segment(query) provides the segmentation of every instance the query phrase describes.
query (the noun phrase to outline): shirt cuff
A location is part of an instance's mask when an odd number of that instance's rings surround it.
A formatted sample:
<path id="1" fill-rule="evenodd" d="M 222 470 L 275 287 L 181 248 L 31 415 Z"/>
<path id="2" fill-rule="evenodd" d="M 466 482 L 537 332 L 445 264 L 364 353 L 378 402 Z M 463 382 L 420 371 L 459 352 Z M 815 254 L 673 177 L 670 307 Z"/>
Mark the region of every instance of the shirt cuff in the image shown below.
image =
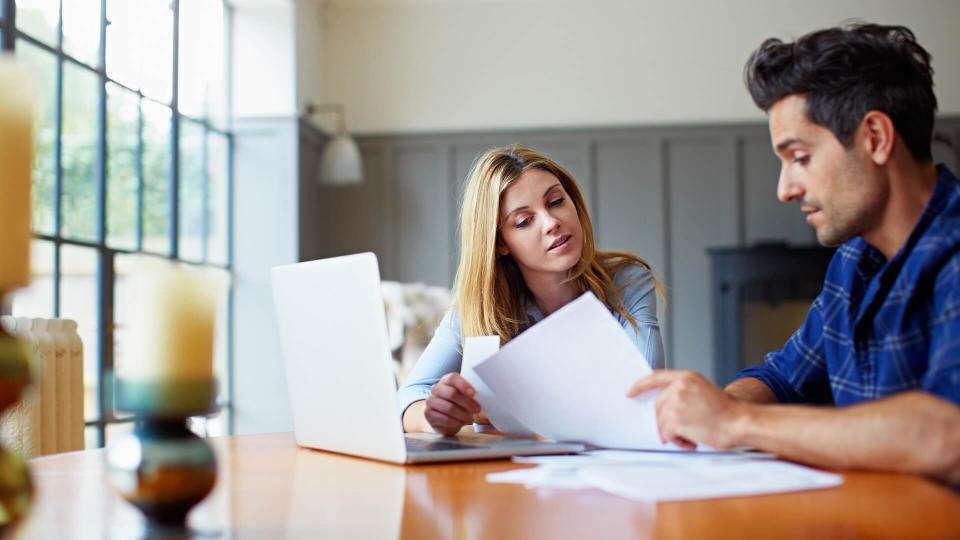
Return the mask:
<path id="1" fill-rule="evenodd" d="M 418 385 L 401 388 L 397 393 L 396 397 L 398 409 L 401 419 L 407 408 L 412 404 L 418 401 L 425 400 L 431 394 L 431 387 L 424 385 Z"/>
<path id="2" fill-rule="evenodd" d="M 736 374 L 731 382 L 744 378 L 753 378 L 761 381 L 773 392 L 779 403 L 796 403 L 804 401 L 788 381 L 772 368 L 766 364 L 762 364 L 744 369 L 740 371 Z"/>

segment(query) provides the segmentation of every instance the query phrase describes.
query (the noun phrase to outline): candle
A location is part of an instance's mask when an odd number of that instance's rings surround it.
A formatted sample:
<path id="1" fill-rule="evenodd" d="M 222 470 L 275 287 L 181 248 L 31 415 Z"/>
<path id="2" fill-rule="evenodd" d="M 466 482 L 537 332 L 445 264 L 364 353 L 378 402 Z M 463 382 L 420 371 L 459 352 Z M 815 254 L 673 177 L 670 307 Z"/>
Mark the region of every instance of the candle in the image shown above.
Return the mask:
<path id="1" fill-rule="evenodd" d="M 7 58 L 0 56 L 0 292 L 27 285 L 29 280 L 30 208 L 31 165 L 33 142 L 32 134 L 33 108 L 30 79 L 27 72 Z"/>
<path id="2" fill-rule="evenodd" d="M 131 301 L 134 305 L 130 326 L 132 347 L 124 355 L 116 367 L 117 378 L 130 382 L 155 383 L 168 383 L 213 381 L 213 360 L 217 304 L 223 285 L 209 273 L 198 269 L 162 267 L 142 261 L 134 270 Z"/>

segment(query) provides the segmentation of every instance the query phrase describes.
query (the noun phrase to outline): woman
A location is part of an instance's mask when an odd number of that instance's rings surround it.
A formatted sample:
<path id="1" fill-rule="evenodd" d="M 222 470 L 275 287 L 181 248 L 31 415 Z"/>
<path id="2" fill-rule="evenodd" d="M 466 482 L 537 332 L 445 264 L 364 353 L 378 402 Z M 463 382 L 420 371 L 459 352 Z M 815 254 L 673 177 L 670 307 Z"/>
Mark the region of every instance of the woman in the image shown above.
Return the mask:
<path id="1" fill-rule="evenodd" d="M 487 423 L 470 384 L 459 375 L 465 337 L 497 334 L 504 343 L 588 290 L 593 292 L 616 317 L 653 368 L 663 367 L 663 348 L 657 319 L 656 295 L 663 290 L 644 260 L 628 253 L 596 251 L 592 226 L 581 192 L 572 176 L 555 162 L 529 148 L 518 145 L 486 151 L 473 166 L 468 178 L 460 215 L 461 250 L 454 288 L 454 308 L 448 313 L 397 395 L 405 431 L 435 431 L 449 436 L 470 422 Z"/>

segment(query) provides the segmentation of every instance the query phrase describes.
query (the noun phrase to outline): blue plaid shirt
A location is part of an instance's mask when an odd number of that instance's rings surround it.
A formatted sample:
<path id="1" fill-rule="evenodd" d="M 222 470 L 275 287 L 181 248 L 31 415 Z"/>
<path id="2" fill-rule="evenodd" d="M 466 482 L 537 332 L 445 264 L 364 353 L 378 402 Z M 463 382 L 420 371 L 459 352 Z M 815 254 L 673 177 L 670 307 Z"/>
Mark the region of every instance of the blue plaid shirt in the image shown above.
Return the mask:
<path id="1" fill-rule="evenodd" d="M 960 405 L 960 182 L 947 167 L 940 165 L 935 189 L 927 206 L 905 244 L 890 261 L 858 236 L 839 247 L 829 265 L 822 290 L 813 303 L 803 324 L 780 350 L 766 354 L 763 364 L 740 371 L 735 378 L 752 377 L 763 381 L 782 403 L 833 403 L 839 406 L 854 404 L 912 390 L 923 390 Z"/>

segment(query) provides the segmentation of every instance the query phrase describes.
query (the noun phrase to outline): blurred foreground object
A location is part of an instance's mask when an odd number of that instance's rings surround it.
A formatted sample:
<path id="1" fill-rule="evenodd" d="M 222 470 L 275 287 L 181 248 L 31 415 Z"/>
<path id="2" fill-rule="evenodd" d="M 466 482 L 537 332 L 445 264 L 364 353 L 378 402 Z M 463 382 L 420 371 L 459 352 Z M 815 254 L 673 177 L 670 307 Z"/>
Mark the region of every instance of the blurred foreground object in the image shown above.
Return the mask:
<path id="1" fill-rule="evenodd" d="M 5 305 L 5 297 L 15 289 L 29 283 L 30 210 L 31 168 L 33 142 L 33 105 L 29 75 L 9 58 L 0 56 L 0 306 Z M 0 446 L 0 532 L 4 533 L 29 510 L 32 494 L 32 485 L 29 472 L 22 458 Z M 24 388 L 30 384 L 29 350 L 26 345 L 0 326 L 0 413 L 7 410 L 21 399 Z"/>
<path id="2" fill-rule="evenodd" d="M 226 285 L 205 270 L 165 266 L 144 260 L 134 272 L 134 316 L 131 325 L 133 339 L 131 351 L 117 367 L 115 384 L 117 409 L 135 414 L 137 420 L 133 433 L 110 444 L 107 452 L 111 483 L 124 498 L 145 514 L 152 535 L 189 535 L 186 514 L 212 491 L 217 475 L 216 459 L 207 442 L 188 429 L 187 422 L 190 416 L 210 414 L 216 410 L 217 383 L 213 376 L 214 340 L 219 299 Z"/>

